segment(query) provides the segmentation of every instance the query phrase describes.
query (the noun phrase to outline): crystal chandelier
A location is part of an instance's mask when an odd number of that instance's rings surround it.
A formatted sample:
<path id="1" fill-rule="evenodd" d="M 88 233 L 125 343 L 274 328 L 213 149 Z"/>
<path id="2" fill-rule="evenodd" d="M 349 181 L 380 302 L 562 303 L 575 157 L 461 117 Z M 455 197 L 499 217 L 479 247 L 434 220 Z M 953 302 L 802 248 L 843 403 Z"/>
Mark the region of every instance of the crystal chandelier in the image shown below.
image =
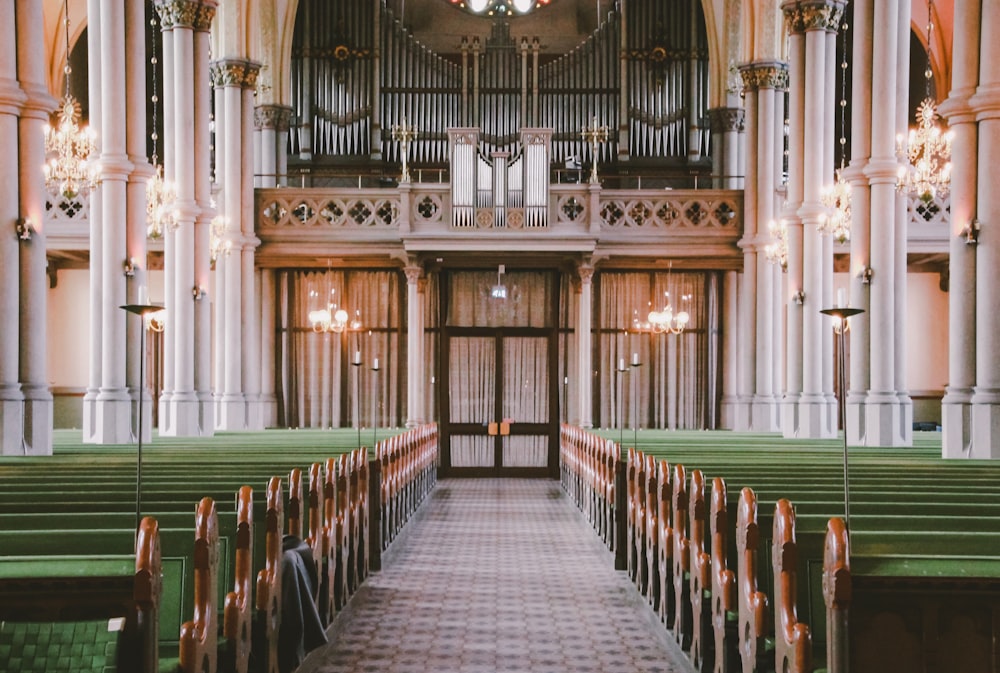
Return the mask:
<path id="1" fill-rule="evenodd" d="M 839 103 L 840 109 L 840 135 L 839 139 L 840 155 L 840 168 L 835 171 L 834 183 L 824 188 L 821 194 L 821 202 L 827 211 L 821 218 L 818 228 L 821 233 L 831 233 L 837 242 L 844 243 L 850 239 L 851 219 L 851 187 L 843 175 L 846 157 L 846 122 L 845 115 L 847 103 L 846 94 L 848 75 L 848 56 L 847 36 L 848 24 L 845 20 L 841 27 L 843 60 L 840 65 L 842 90 Z"/>
<path id="2" fill-rule="evenodd" d="M 897 137 L 897 153 L 904 162 L 900 169 L 899 188 L 927 203 L 937 196 L 946 197 L 950 189 L 951 153 L 952 131 L 943 131 L 938 123 L 940 117 L 935 99 L 931 94 L 933 29 L 933 0 L 928 3 L 927 46 L 927 65 L 925 71 L 925 98 L 918 107 L 916 115 L 917 127 L 910 129 L 907 138 Z"/>
<path id="3" fill-rule="evenodd" d="M 662 334 L 666 333 L 679 334 L 683 332 L 689 323 L 690 317 L 688 312 L 682 310 L 675 312 L 670 300 L 670 293 L 669 289 L 664 292 L 664 307 L 659 310 L 653 308 L 648 314 L 645 322 L 639 322 L 637 311 L 633 321 L 636 331 L 649 331 L 655 334 Z M 672 262 L 668 268 L 667 287 L 670 287 Z M 681 294 L 681 302 L 688 302 L 691 298 L 690 294 Z M 652 301 L 649 306 L 653 306 Z"/>
<path id="4" fill-rule="evenodd" d="M 513 16 L 517 14 L 525 14 L 535 9 L 549 4 L 551 0 L 450 0 L 452 4 L 478 15 L 493 16 Z"/>
<path id="5" fill-rule="evenodd" d="M 768 231 L 773 240 L 765 246 L 765 254 L 768 262 L 780 265 L 782 271 L 787 271 L 788 259 L 788 236 L 786 224 L 782 221 L 777 222 L 772 220 L 768 225 Z"/>
<path id="6" fill-rule="evenodd" d="M 71 69 L 69 61 L 69 41 L 70 27 L 68 11 L 68 0 L 64 0 L 65 38 L 65 54 L 64 77 L 65 92 L 58 115 L 58 125 L 54 130 L 50 125 L 45 125 L 45 151 L 49 158 L 44 168 L 46 185 L 50 192 L 60 194 L 67 199 L 72 199 L 90 188 L 92 178 L 89 165 L 90 156 L 96 151 L 96 141 L 90 128 L 79 126 L 80 110 L 78 102 L 70 95 L 69 80 Z"/>
<path id="7" fill-rule="evenodd" d="M 360 310 L 355 311 L 354 319 L 351 321 L 349 312 L 342 308 L 338 308 L 338 304 L 334 301 L 335 289 L 330 287 L 327 294 L 328 300 L 324 308 L 312 310 L 307 314 L 313 331 L 317 333 L 331 332 L 336 333 L 341 333 L 348 329 L 354 331 L 359 330 L 362 325 L 360 317 Z M 309 292 L 310 301 L 314 300 L 319 297 L 319 292 L 314 289 Z"/>
<path id="8" fill-rule="evenodd" d="M 176 193 L 173 184 L 163 179 L 163 167 L 158 162 L 157 146 L 158 136 L 158 103 L 157 72 L 158 60 L 156 50 L 157 41 L 155 32 L 157 21 L 155 14 L 150 20 L 151 32 L 152 54 L 150 59 L 152 75 L 152 97 L 153 122 L 151 135 L 152 147 L 151 162 L 155 170 L 154 174 L 147 183 L 146 190 L 147 203 L 146 208 L 147 233 L 149 238 L 156 239 L 161 238 L 165 229 L 174 227 L 175 221 L 173 210 Z"/>

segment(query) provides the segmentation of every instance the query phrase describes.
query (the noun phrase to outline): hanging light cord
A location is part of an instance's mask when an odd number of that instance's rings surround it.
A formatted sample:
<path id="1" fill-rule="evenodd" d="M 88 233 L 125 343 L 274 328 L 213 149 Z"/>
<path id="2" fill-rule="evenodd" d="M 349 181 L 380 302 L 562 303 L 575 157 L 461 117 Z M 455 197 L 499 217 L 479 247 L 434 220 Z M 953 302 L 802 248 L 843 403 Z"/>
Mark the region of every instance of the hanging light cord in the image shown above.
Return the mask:
<path id="1" fill-rule="evenodd" d="M 841 95 L 839 103 L 840 107 L 840 135 L 839 139 L 840 163 L 840 168 L 843 169 L 846 163 L 846 150 L 847 136 L 846 118 L 847 96 L 848 66 L 848 50 L 850 47 L 847 37 L 849 27 L 849 23 L 847 19 L 847 9 L 850 3 L 848 1 L 844 8 L 844 18 L 841 25 L 842 51 L 842 59 L 840 66 L 842 71 L 841 76 Z"/>
<path id="2" fill-rule="evenodd" d="M 157 21 L 154 10 L 149 21 L 150 25 L 150 34 L 152 49 L 152 54 L 150 59 L 151 69 L 152 93 L 151 100 L 153 104 L 152 109 L 153 121 L 151 134 L 152 146 L 152 153 L 151 158 L 153 167 L 158 166 L 157 140 L 158 142 L 158 86 L 157 69 L 158 61 L 156 48 L 157 44 L 156 33 Z"/>
<path id="3" fill-rule="evenodd" d="M 931 98 L 931 85 L 933 74 L 932 68 L 933 58 L 932 56 L 933 52 L 933 30 L 934 26 L 933 19 L 933 8 L 934 4 L 933 0 L 928 0 L 928 9 L 926 30 L 927 32 L 927 65 L 924 73 L 925 79 L 925 98 Z"/>
<path id="4" fill-rule="evenodd" d="M 70 84 L 69 80 L 71 71 L 70 60 L 70 22 L 68 10 L 68 0 L 64 0 L 65 47 L 64 82 L 65 95 L 68 97 L 70 94 Z"/>

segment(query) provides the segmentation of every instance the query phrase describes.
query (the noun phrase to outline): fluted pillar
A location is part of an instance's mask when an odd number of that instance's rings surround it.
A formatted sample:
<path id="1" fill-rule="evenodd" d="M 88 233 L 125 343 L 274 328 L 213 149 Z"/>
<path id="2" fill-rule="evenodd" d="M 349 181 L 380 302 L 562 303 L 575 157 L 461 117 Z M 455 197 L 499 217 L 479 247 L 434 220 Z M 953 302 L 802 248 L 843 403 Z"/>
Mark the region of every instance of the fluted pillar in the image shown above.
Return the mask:
<path id="1" fill-rule="evenodd" d="M 259 357 L 255 351 L 257 330 L 254 319 L 254 251 L 258 242 L 253 231 L 252 209 L 246 207 L 252 203 L 252 160 L 249 156 L 253 145 L 245 143 L 248 133 L 243 124 L 252 114 L 252 95 L 260 65 L 240 59 L 223 59 L 212 64 L 212 75 L 218 96 L 222 99 L 222 118 L 217 120 L 216 151 L 219 181 L 222 187 L 221 212 L 224 224 L 216 261 L 217 273 L 222 281 L 222 289 L 217 294 L 217 315 L 221 316 L 221 348 L 217 350 L 216 357 L 222 359 L 222 376 L 217 382 L 216 428 L 220 430 L 245 430 L 252 423 L 262 429 L 261 419 L 250 414 L 247 386 L 254 370 L 258 371 Z"/>
<path id="2" fill-rule="evenodd" d="M 871 281 L 866 284 L 870 299 L 870 379 L 864 414 L 865 422 L 864 444 L 872 446 L 899 446 L 910 443 L 901 428 L 905 420 L 897 388 L 896 353 L 904 334 L 898 323 L 898 307 L 894 286 L 898 280 L 896 247 L 899 243 L 897 236 L 897 163 L 895 143 L 898 126 L 897 105 L 905 105 L 905 101 L 896 100 L 897 78 L 907 71 L 907 65 L 899 62 L 899 0 L 880 0 L 874 3 L 873 34 L 878 38 L 872 42 L 872 91 L 880 92 L 878 100 L 872 100 L 871 133 L 871 157 L 864 171 L 870 186 L 870 220 L 872 224 L 870 242 L 870 273 L 865 273 Z"/>
<path id="3" fill-rule="evenodd" d="M 855 0 L 853 11 L 852 93 L 851 126 L 851 161 L 841 175 L 851 184 L 851 229 L 849 283 L 849 306 L 865 311 L 850 319 L 850 352 L 848 390 L 846 394 L 847 436 L 849 444 L 863 444 L 866 430 L 865 402 L 870 384 L 870 303 L 867 288 L 859 271 L 871 265 L 871 195 L 869 182 L 865 174 L 871 154 L 871 126 L 873 93 L 871 48 L 874 26 L 874 0 Z"/>
<path id="4" fill-rule="evenodd" d="M 973 456 L 977 458 L 1000 458 L 1000 295 L 996 280 L 1000 271 L 1000 224 L 996 220 L 996 213 L 1000 212 L 1000 179 L 995 168 L 1000 158 L 1000 76 L 995 65 L 1000 55 L 1000 45 L 994 37 L 1000 26 L 1000 7 L 994 2 L 982 2 L 979 85 L 971 101 L 978 123 L 977 209 L 980 225 L 976 255 L 976 307 L 975 330 L 976 354 L 976 380 L 971 400 L 972 404 Z"/>
<path id="5" fill-rule="evenodd" d="M 964 231 L 977 217 L 978 149 L 978 124 L 970 99 L 975 93 L 979 81 L 980 45 L 977 39 L 982 18 L 980 0 L 956 0 L 954 9 L 955 33 L 964 37 L 954 43 L 951 93 L 938 112 L 945 116 L 954 135 L 952 147 L 951 200 L 951 232 L 949 262 L 949 378 L 942 404 L 942 455 L 946 458 L 973 457 L 972 397 L 976 379 L 976 270 L 977 246 L 969 243 Z"/>
<path id="6" fill-rule="evenodd" d="M 801 166 L 801 201 L 796 212 L 801 222 L 802 293 L 796 297 L 801 303 L 802 390 L 798 401 L 797 436 L 815 438 L 835 436 L 836 408 L 832 391 L 832 362 L 824 345 L 829 325 L 820 313 L 832 285 L 832 248 L 818 229 L 825 211 L 820 199 L 824 181 L 824 166 L 832 160 L 832 147 L 825 147 L 826 105 L 830 104 L 827 81 L 831 71 L 827 68 L 827 34 L 836 31 L 844 4 L 836 0 L 811 0 L 784 3 L 783 7 L 790 30 L 800 43 L 790 65 L 792 72 L 802 72 L 803 78 L 793 77 L 795 82 L 802 85 L 801 126 L 796 130 L 801 134 L 798 148 L 802 155 L 790 157 L 790 171 Z M 790 231 L 790 270 L 792 236 Z"/>
<path id="7" fill-rule="evenodd" d="M 18 369 L 19 298 L 19 246 L 23 244 L 14 235 L 0 235 L 0 323 L 6 327 L 0 331 L 0 455 L 18 455 L 22 453 L 23 421 L 23 396 L 21 392 Z M 0 23 L 0 146 L 8 149 L 0 159 L 0 228 L 7 233 L 13 231 L 21 215 L 18 184 L 19 180 L 18 159 L 19 150 L 18 133 L 18 120 L 27 96 L 17 80 L 17 22 L 8 20 Z M 7 17 L 15 16 L 15 0 L 0 0 L 0 14 Z"/>
<path id="8" fill-rule="evenodd" d="M 44 64 L 44 41 L 41 5 L 33 0 L 17 0 L 15 11 L 17 58 L 17 76 L 25 98 L 17 125 L 18 198 L 20 217 L 32 223 L 34 234 L 19 246 L 19 320 L 17 327 L 20 391 L 23 396 L 23 421 L 21 454 L 48 455 L 52 453 L 52 432 L 53 406 L 46 367 L 47 301 L 46 248 L 43 221 L 45 197 L 43 176 L 39 168 L 45 161 L 43 129 L 55 104 L 45 85 Z"/>
<path id="9" fill-rule="evenodd" d="M 209 368 L 210 340 L 208 284 L 209 266 L 209 223 L 211 219 L 208 126 L 209 117 L 208 30 L 216 8 L 216 0 L 167 0 L 156 5 L 164 32 L 164 59 L 171 58 L 171 66 L 164 68 L 164 106 L 172 109 L 164 121 L 171 120 L 172 132 L 167 134 L 167 141 L 174 145 L 165 155 L 165 179 L 171 179 L 176 187 L 175 228 L 165 233 L 165 279 L 170 283 L 164 288 L 168 315 L 165 346 L 171 348 L 172 373 L 165 377 L 160 418 L 160 433 L 169 436 L 205 436 L 214 432 Z"/>
<path id="10" fill-rule="evenodd" d="M 274 105 L 263 105 L 256 107 L 254 114 L 254 124 L 259 133 L 261 150 L 260 167 L 260 184 L 264 189 L 279 186 L 279 179 L 284 180 L 284 176 L 281 172 L 282 158 L 287 152 L 285 144 L 291 117 L 292 109 L 286 106 Z"/>
<path id="11" fill-rule="evenodd" d="M 730 189 L 736 189 L 740 172 L 739 161 L 739 143 L 740 133 L 744 130 L 745 118 L 744 108 L 736 107 L 720 107 L 707 110 L 710 130 L 712 134 L 712 148 L 713 172 L 717 176 L 715 180 L 717 188 Z"/>
<path id="12" fill-rule="evenodd" d="M 593 281 L 594 267 L 588 263 L 581 263 L 577 269 L 580 281 L 579 313 L 577 323 L 578 360 L 577 367 L 579 414 L 579 426 L 586 428 L 593 427 L 592 414 L 592 340 Z"/>
<path id="13" fill-rule="evenodd" d="M 258 295 L 260 299 L 260 401 L 261 417 L 265 428 L 278 426 L 278 413 L 275 380 L 276 369 L 275 362 L 276 347 L 275 284 L 274 271 L 269 269 L 261 269 L 257 272 L 258 278 Z"/>
<path id="14" fill-rule="evenodd" d="M 782 155 L 777 153 L 778 144 L 773 136 L 779 127 L 775 121 L 777 92 L 788 85 L 788 68 L 783 62 L 757 62 L 741 67 L 748 113 L 747 133 L 748 137 L 747 154 L 748 165 L 753 167 L 745 186 L 745 211 L 744 236 L 740 244 L 744 253 L 744 278 L 740 303 L 744 310 L 745 321 L 740 341 L 744 346 L 741 354 L 747 361 L 741 362 L 747 408 L 745 429 L 763 432 L 773 432 L 779 429 L 779 410 L 773 361 L 774 352 L 776 307 L 774 301 L 775 267 L 766 259 L 765 248 L 770 241 L 767 224 L 776 219 L 775 195 L 776 191 L 776 163 L 780 167 Z"/>
<path id="15" fill-rule="evenodd" d="M 414 427 L 425 422 L 425 408 L 423 394 L 425 376 L 423 338 L 424 327 L 423 306 L 420 285 L 423 269 L 419 264 L 412 263 L 403 268 L 407 281 L 407 412 L 406 427 Z"/>

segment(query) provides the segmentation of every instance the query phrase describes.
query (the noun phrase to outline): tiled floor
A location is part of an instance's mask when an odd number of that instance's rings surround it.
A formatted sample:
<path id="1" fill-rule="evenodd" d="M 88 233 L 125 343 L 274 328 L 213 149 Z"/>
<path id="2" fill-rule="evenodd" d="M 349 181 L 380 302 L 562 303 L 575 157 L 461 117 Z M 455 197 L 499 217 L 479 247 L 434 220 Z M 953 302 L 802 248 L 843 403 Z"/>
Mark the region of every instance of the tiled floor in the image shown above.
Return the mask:
<path id="1" fill-rule="evenodd" d="M 688 672 L 692 668 L 623 573 L 614 571 L 612 557 L 556 482 L 545 480 L 442 480 L 424 507 L 393 546 L 381 572 L 370 577 L 335 622 L 330 644 L 312 653 L 299 669 L 300 673 L 370 672 L 375 673 L 482 673 Z"/>

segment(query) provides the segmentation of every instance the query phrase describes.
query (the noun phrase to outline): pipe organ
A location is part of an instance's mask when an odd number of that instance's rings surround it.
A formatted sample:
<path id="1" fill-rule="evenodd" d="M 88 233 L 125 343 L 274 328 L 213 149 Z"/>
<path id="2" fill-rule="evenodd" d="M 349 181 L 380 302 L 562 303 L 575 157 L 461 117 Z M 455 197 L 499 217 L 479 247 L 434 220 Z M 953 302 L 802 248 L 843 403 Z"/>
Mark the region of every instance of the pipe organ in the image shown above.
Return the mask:
<path id="1" fill-rule="evenodd" d="M 510 170 L 522 159 L 521 131 L 526 128 L 551 128 L 546 155 L 559 164 L 591 160 L 591 147 L 581 138 L 581 129 L 594 120 L 616 131 L 598 150 L 598 162 L 606 164 L 631 158 L 669 160 L 676 164 L 707 157 L 710 132 L 704 119 L 708 105 L 708 42 L 700 0 L 622 0 L 594 32 L 568 53 L 551 54 L 537 37 L 512 34 L 512 24 L 504 19 L 482 19 L 491 28 L 487 34 L 463 37 L 453 53 L 434 53 L 396 19 L 383 0 L 300 0 L 296 22 L 290 77 L 296 132 L 290 135 L 289 154 L 300 161 L 375 160 L 401 164 L 400 148 L 386 131 L 405 122 L 418 131 L 409 149 L 411 165 L 431 167 L 447 165 L 453 154 L 448 129 L 479 127 L 476 144 L 486 164 L 494 166 L 494 153 L 507 151 Z M 492 198 L 496 191 L 492 182 L 471 188 Z M 511 179 L 502 193 L 522 193 Z M 524 167 L 511 173 L 524 177 Z M 560 11 L 556 4 L 545 12 Z"/>

